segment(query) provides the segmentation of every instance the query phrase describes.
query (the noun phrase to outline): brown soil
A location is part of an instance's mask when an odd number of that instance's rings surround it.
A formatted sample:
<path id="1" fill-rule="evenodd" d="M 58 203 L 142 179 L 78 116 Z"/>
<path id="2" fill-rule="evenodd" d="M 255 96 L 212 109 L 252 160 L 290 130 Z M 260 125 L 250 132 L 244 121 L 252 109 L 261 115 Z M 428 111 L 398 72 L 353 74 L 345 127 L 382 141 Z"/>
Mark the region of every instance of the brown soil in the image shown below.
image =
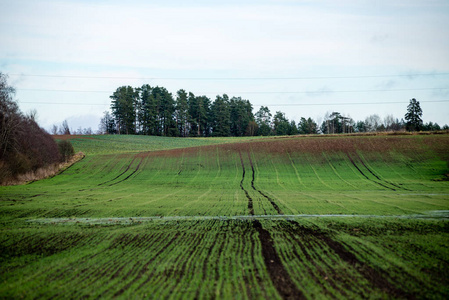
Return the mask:
<path id="1" fill-rule="evenodd" d="M 57 140 L 63 140 L 80 139 L 95 139 L 95 138 L 91 136 L 79 135 L 52 135 L 53 138 Z"/>
<path id="2" fill-rule="evenodd" d="M 259 234 L 259 238 L 261 243 L 262 249 L 262 253 L 263 257 L 267 270 L 274 285 L 280 295 L 284 299 L 305 299 L 304 294 L 299 290 L 291 279 L 290 276 L 283 265 L 281 260 L 274 246 L 274 244 L 270 234 L 267 230 L 263 228 L 261 224 L 257 219 L 252 222 L 254 228 Z"/>
<path id="3" fill-rule="evenodd" d="M 251 166 L 252 174 L 252 179 L 251 184 L 252 188 L 269 201 L 273 207 L 278 213 L 279 215 L 283 215 L 284 214 L 283 212 L 275 202 L 274 200 L 265 194 L 260 190 L 256 188 L 254 184 L 255 178 L 255 171 L 253 163 L 249 151 L 248 153 L 249 161 Z"/>
<path id="4" fill-rule="evenodd" d="M 241 163 L 241 164 L 243 171 L 242 178 L 240 182 L 240 186 L 241 188 L 244 192 L 248 200 L 248 207 L 249 213 L 250 215 L 254 215 L 253 201 L 248 192 L 243 186 L 243 182 L 245 177 L 245 168 L 241 152 L 239 152 Z"/>
<path id="5" fill-rule="evenodd" d="M 262 227 L 261 223 L 257 220 L 253 220 L 252 223 L 253 228 L 258 232 L 258 236 L 261 244 L 264 262 L 270 277 L 277 291 L 283 299 L 305 299 L 304 294 L 299 290 L 291 279 L 282 262 L 274 246 L 274 243 L 269 232 Z M 248 192 L 243 186 L 243 181 L 245 177 L 245 168 L 241 152 L 239 151 L 240 158 L 243 171 L 242 178 L 240 185 L 241 189 L 244 191 L 248 201 L 249 214 L 254 216 L 253 201 Z M 254 168 L 252 164 L 251 157 L 250 161 L 252 169 L 252 187 L 256 190 L 254 186 Z"/>
<path id="6" fill-rule="evenodd" d="M 388 275 L 379 270 L 375 269 L 364 262 L 359 260 L 353 253 L 348 250 L 340 243 L 331 238 L 329 235 L 319 230 L 315 230 L 300 225 L 295 221 L 289 221 L 294 227 L 296 231 L 304 235 L 312 237 L 322 241 L 340 257 L 344 261 L 353 267 L 375 287 L 396 298 L 415 299 L 414 295 L 407 293 L 396 287 L 388 280 Z"/>
<path id="7" fill-rule="evenodd" d="M 418 159 L 422 153 L 426 153 L 430 150 L 437 154 L 444 160 L 449 160 L 448 150 L 449 146 L 449 135 L 432 135 L 419 140 L 411 135 L 399 136 L 382 135 L 366 136 L 355 136 L 351 135 L 347 136 L 340 135 L 305 137 L 296 136 L 290 137 L 261 139 L 238 143 L 214 145 L 148 152 L 141 153 L 142 156 L 158 156 L 163 155 L 169 157 L 177 157 L 181 155 L 196 155 L 200 148 L 202 152 L 217 151 L 217 148 L 224 153 L 231 152 L 249 152 L 256 156 L 262 154 L 275 154 L 284 156 L 288 153 L 292 154 L 296 153 L 309 154 L 315 156 L 315 159 L 320 159 L 322 153 L 345 153 L 356 154 L 357 150 L 366 153 L 384 153 L 383 160 L 388 161 L 391 157 L 390 153 L 393 151 L 407 155 L 412 159 Z"/>

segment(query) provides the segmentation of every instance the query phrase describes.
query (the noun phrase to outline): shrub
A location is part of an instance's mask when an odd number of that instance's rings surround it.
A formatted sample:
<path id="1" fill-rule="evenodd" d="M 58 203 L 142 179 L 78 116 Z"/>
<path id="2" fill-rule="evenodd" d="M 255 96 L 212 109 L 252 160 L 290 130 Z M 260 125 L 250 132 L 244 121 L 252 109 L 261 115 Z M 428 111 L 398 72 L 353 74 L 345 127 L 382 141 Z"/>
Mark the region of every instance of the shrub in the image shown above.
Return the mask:
<path id="1" fill-rule="evenodd" d="M 59 152 L 61 156 L 62 161 L 68 161 L 75 153 L 73 146 L 68 140 L 62 140 L 58 142 L 58 146 Z"/>
<path id="2" fill-rule="evenodd" d="M 14 89 L 7 84 L 6 80 L 6 76 L 0 73 L 0 184 L 5 181 L 16 178 L 19 175 L 29 172 L 33 172 L 40 168 L 49 166 L 55 163 L 61 162 L 61 156 L 58 150 L 58 146 L 51 136 L 37 124 L 32 116 L 26 116 L 20 111 L 16 102 L 13 98 Z"/>

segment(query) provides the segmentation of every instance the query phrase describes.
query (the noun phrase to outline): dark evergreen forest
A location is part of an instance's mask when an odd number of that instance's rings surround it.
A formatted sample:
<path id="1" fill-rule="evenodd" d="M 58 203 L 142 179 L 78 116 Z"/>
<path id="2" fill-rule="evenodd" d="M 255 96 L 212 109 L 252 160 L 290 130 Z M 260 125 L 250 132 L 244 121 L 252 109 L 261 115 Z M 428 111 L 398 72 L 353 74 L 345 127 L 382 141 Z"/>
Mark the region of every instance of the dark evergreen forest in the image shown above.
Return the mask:
<path id="1" fill-rule="evenodd" d="M 182 89 L 177 92 L 175 98 L 165 87 L 153 87 L 146 84 L 141 87 L 121 86 L 111 95 L 111 113 L 106 111 L 100 125 L 103 132 L 111 134 L 136 134 L 166 136 L 179 136 L 183 137 L 190 136 L 243 136 L 266 135 L 289 135 L 301 133 L 305 134 L 318 132 L 318 125 L 311 119 L 302 118 L 299 124 L 288 120 L 283 112 L 277 111 L 273 117 L 268 107 L 263 106 L 253 115 L 253 106 L 250 101 L 239 97 L 230 97 L 225 94 L 216 96 L 214 101 L 205 96 L 197 96 Z"/>
<path id="2" fill-rule="evenodd" d="M 267 106 L 263 106 L 254 114 L 252 105 L 250 101 L 241 97 L 230 97 L 225 94 L 216 96 L 213 101 L 204 95 L 197 96 L 182 89 L 178 90 L 175 96 L 163 87 L 153 87 L 146 84 L 140 87 L 120 86 L 111 96 L 111 112 L 105 112 L 100 124 L 100 131 L 109 134 L 135 134 L 179 137 L 237 136 L 315 134 L 319 133 L 328 134 L 362 132 L 413 130 L 441 130 L 440 125 L 431 122 L 423 125 L 421 118 L 422 112 L 416 99 L 410 100 L 418 110 L 410 115 L 410 111 L 405 115 L 406 121 L 395 118 L 391 115 L 387 116 L 382 120 L 378 115 L 371 115 L 363 121 L 356 121 L 338 112 L 326 113 L 320 126 L 311 118 L 301 117 L 299 121 L 289 120 L 282 111 L 276 111 L 273 115 Z"/>

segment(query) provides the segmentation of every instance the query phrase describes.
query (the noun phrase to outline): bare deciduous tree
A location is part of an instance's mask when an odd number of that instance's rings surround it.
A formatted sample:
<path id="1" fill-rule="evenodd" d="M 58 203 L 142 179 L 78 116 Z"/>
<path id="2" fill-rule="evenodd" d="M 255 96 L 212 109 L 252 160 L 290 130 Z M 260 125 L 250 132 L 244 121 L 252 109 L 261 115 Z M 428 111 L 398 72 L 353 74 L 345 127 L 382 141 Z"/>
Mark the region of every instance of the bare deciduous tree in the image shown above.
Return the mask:
<path id="1" fill-rule="evenodd" d="M 373 132 L 377 131 L 377 130 L 381 124 L 381 120 L 379 116 L 380 115 L 374 114 L 369 116 L 365 119 L 365 121 L 366 131 Z"/>
<path id="2" fill-rule="evenodd" d="M 67 120 L 64 120 L 61 126 L 61 130 L 62 134 L 66 135 L 70 135 L 71 133 Z"/>
<path id="3" fill-rule="evenodd" d="M 58 126 L 54 124 L 51 129 L 51 134 L 56 135 L 58 134 Z"/>
<path id="4" fill-rule="evenodd" d="M 12 98 L 15 93 L 15 89 L 7 84 L 7 75 L 0 73 L 0 159 L 5 156 L 6 152 L 17 147 L 17 142 L 13 133 L 20 127 L 21 119 L 22 116 L 19 110 L 17 103 Z"/>

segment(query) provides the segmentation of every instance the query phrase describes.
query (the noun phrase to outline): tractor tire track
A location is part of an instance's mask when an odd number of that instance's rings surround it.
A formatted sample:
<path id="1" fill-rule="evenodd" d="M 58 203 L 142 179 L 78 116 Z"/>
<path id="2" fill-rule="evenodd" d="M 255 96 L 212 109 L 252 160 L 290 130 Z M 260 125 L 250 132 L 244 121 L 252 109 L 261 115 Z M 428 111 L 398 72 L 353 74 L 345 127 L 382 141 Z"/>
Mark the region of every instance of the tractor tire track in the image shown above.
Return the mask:
<path id="1" fill-rule="evenodd" d="M 409 191 L 412 191 L 408 189 L 397 185 L 386 180 L 382 179 L 371 170 L 365 163 L 362 159 L 359 154 L 356 153 L 357 156 L 362 165 L 376 178 L 380 181 L 382 181 L 395 187 L 401 189 Z"/>
<path id="2" fill-rule="evenodd" d="M 108 186 L 112 186 L 120 183 L 128 179 L 138 171 L 144 159 L 145 158 L 141 158 L 141 159 L 137 166 L 135 167 L 137 168 L 126 177 L 125 178 L 113 183 L 108 185 Z"/>
<path id="3" fill-rule="evenodd" d="M 127 172 L 130 168 L 134 161 L 135 161 L 136 157 L 134 157 L 125 170 L 118 175 L 112 179 L 99 184 L 96 186 L 101 186 L 113 181 L 117 179 Z"/>
<path id="4" fill-rule="evenodd" d="M 298 244 L 307 261 L 312 264 L 313 268 L 309 268 L 312 274 L 314 269 L 318 272 L 321 278 L 315 276 L 317 280 L 315 281 L 323 287 L 323 292 L 327 294 L 331 292 L 328 286 L 323 285 L 320 279 L 327 277 L 326 282 L 333 288 L 335 292 L 339 293 L 346 298 L 350 298 L 350 294 L 347 293 L 351 291 L 363 297 L 363 291 L 357 291 L 357 286 L 356 284 L 360 279 L 349 273 L 342 274 L 334 267 L 339 264 L 340 256 L 337 255 L 339 259 L 335 259 L 335 251 L 327 245 L 327 243 L 320 237 L 310 233 L 310 230 L 298 230 L 295 221 L 291 222 L 286 223 L 291 226 L 284 226 L 284 228 L 290 235 L 294 242 Z M 318 247 L 322 253 L 318 253 L 315 249 Z M 323 257 L 326 257 L 331 261 L 327 262 Z M 333 295 L 331 296 L 334 298 L 337 296 Z M 299 235 L 298 239 L 295 235 Z M 323 267 L 327 270 L 326 273 Z M 322 234 L 319 230 L 318 233 Z"/>
<path id="5" fill-rule="evenodd" d="M 303 268 L 304 268 L 314 281 L 322 286 L 324 294 L 330 297 L 335 297 L 329 289 L 329 287 L 321 284 L 322 280 L 321 279 L 327 277 L 326 281 L 333 289 L 345 297 L 349 297 L 345 290 L 350 290 L 351 288 L 347 282 L 343 282 L 343 289 L 337 285 L 337 281 L 334 279 L 337 275 L 332 266 L 331 266 L 323 259 L 322 255 L 316 255 L 315 259 L 309 253 L 307 249 L 311 250 L 315 247 L 306 237 L 305 235 L 294 230 L 290 223 L 282 222 L 288 226 L 279 226 L 280 230 L 284 232 L 286 238 L 291 238 L 292 242 L 296 243 L 299 247 L 305 259 L 303 259 L 296 249 L 293 249 L 292 253 L 301 263 Z M 330 272 L 329 274 L 321 267 L 320 263 L 327 267 Z M 297 238 L 295 234 L 300 234 L 301 238 Z M 308 266 L 306 262 L 311 263 L 312 267 Z M 332 263 L 337 263 L 332 259 L 331 259 Z M 318 272 L 319 277 L 314 271 Z"/>
<path id="6" fill-rule="evenodd" d="M 344 261 L 355 269 L 376 288 L 395 298 L 415 299 L 414 295 L 406 292 L 393 285 L 387 278 L 384 273 L 373 268 L 364 262 L 359 260 L 353 253 L 348 250 L 340 243 L 331 238 L 325 233 L 318 230 L 314 230 L 300 225 L 300 224 L 295 221 L 291 220 L 289 222 L 293 225 L 296 230 L 294 231 L 299 231 L 306 235 L 322 241 L 340 257 Z"/>
<path id="7" fill-rule="evenodd" d="M 305 299 L 304 294 L 297 288 L 284 266 L 274 246 L 274 243 L 270 233 L 262 227 L 261 223 L 257 219 L 252 221 L 252 225 L 258 234 L 261 245 L 261 249 L 264 262 L 272 282 L 279 294 L 284 299 Z M 245 171 L 244 164 L 241 152 L 239 152 L 241 162 L 243 170 L 242 179 L 240 183 L 240 187 L 245 193 L 248 200 L 248 207 L 250 215 L 254 215 L 254 211 L 252 205 L 253 201 L 249 194 L 243 186 L 243 182 L 245 175 Z M 252 185 L 254 189 L 254 170 L 251 159 L 250 161 L 253 172 L 253 178 Z M 260 283 L 259 281 L 259 285 L 262 286 Z"/>
<path id="8" fill-rule="evenodd" d="M 255 179 L 255 171 L 253 163 L 249 152 L 248 151 L 248 156 L 251 167 L 252 172 L 252 176 L 251 187 L 270 202 L 273 207 L 278 213 L 279 215 L 283 215 L 284 213 L 274 201 L 274 200 L 255 187 L 254 183 Z"/>
<path id="9" fill-rule="evenodd" d="M 304 295 L 296 286 L 290 277 L 281 260 L 278 254 L 275 249 L 273 240 L 270 234 L 267 230 L 262 227 L 261 223 L 257 220 L 252 220 L 253 227 L 258 233 L 262 248 L 262 254 L 267 270 L 274 285 L 280 295 L 284 299 L 305 299 Z"/>
<path id="10" fill-rule="evenodd" d="M 357 165 L 354 161 L 352 157 L 348 154 L 350 153 L 346 153 L 346 154 L 353 166 L 357 169 L 360 174 L 364 176 L 367 180 L 377 184 L 385 188 L 389 189 L 393 191 L 396 191 L 396 189 L 389 187 L 385 185 L 380 182 L 370 179 Z"/>
<path id="11" fill-rule="evenodd" d="M 248 200 L 248 207 L 249 213 L 250 215 L 254 215 L 253 201 L 248 192 L 243 186 L 243 184 L 245 177 L 245 168 L 241 152 L 239 150 L 239 153 L 241 164 L 243 171 L 242 178 L 240 182 L 240 187 L 244 192 Z"/>

